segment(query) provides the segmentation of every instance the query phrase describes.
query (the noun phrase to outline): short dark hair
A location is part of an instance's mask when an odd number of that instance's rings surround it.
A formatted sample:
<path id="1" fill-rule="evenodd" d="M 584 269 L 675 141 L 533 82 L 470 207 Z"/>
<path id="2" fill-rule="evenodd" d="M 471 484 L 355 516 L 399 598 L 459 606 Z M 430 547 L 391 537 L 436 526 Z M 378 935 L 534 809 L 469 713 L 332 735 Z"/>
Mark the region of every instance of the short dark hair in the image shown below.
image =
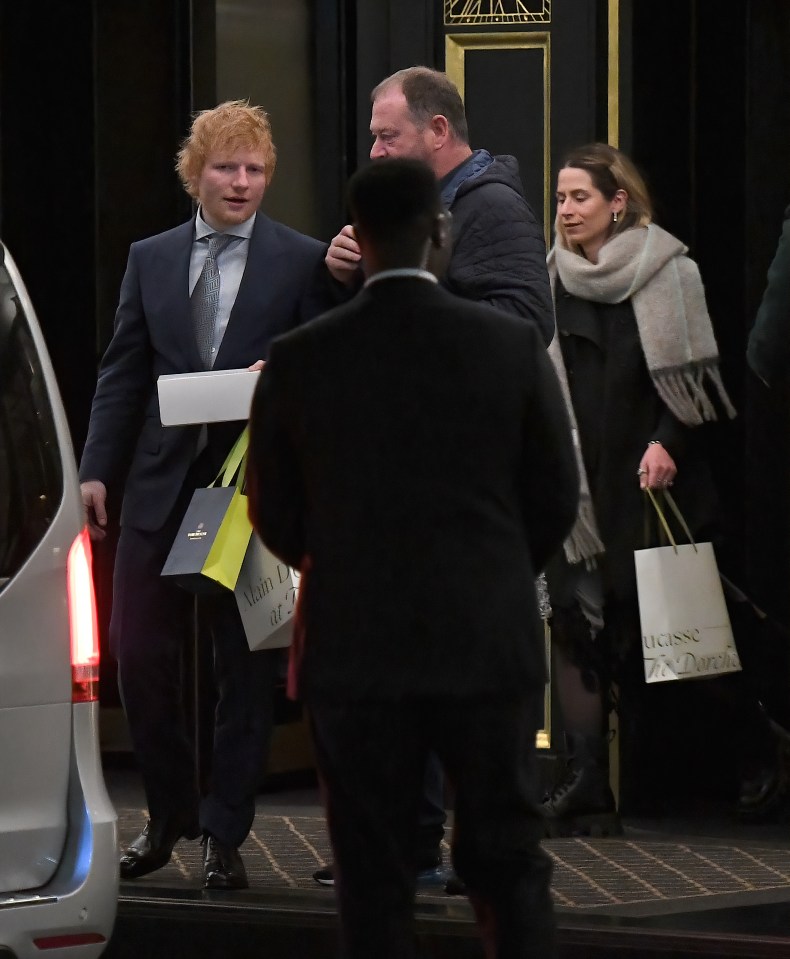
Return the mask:
<path id="1" fill-rule="evenodd" d="M 454 138 L 466 144 L 470 142 L 463 101 L 457 88 L 445 73 L 423 66 L 413 66 L 399 71 L 386 78 L 372 91 L 371 100 L 375 101 L 377 97 L 391 87 L 398 86 L 402 90 L 413 120 L 417 126 L 423 127 L 436 115 L 442 115 L 447 119 L 450 130 Z"/>
<path id="2" fill-rule="evenodd" d="M 394 158 L 378 160 L 356 172 L 349 181 L 347 195 L 348 206 L 356 228 L 376 250 L 382 260 L 390 262 L 418 259 L 435 227 L 437 217 L 443 210 L 437 181 L 434 173 L 424 162 L 412 159 Z"/>

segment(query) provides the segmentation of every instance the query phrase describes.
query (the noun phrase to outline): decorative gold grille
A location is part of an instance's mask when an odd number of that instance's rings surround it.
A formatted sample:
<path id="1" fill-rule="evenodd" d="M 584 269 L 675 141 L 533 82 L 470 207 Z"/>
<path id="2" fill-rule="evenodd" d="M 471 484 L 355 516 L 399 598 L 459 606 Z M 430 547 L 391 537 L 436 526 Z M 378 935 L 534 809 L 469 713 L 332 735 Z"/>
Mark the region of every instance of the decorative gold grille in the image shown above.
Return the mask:
<path id="1" fill-rule="evenodd" d="M 499 26 L 507 24 L 547 24 L 551 22 L 551 0 L 444 0 L 444 26 L 486 25 Z"/>

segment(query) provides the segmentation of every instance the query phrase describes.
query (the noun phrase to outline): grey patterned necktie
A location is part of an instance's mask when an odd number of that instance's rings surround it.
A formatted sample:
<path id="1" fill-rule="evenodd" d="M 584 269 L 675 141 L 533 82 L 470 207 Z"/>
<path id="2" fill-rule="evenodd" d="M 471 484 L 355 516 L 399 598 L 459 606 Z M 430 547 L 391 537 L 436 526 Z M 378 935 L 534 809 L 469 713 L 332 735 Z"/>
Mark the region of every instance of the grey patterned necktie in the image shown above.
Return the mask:
<path id="1" fill-rule="evenodd" d="M 208 252 L 201 272 L 191 296 L 191 307 L 197 343 L 204 369 L 210 369 L 212 365 L 212 353 L 215 324 L 219 305 L 220 287 L 220 275 L 216 260 L 219 254 L 233 238 L 230 234 L 210 234 Z"/>

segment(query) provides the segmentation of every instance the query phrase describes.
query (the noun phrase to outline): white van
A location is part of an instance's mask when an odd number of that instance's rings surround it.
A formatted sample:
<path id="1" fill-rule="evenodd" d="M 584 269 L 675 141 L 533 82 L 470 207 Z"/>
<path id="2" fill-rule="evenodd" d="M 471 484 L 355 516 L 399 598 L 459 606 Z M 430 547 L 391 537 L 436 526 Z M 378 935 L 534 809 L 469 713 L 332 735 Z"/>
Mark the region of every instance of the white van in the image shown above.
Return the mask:
<path id="1" fill-rule="evenodd" d="M 98 743 L 98 636 L 91 570 L 91 547 L 86 530 L 72 445 L 55 378 L 32 306 L 11 257 L 0 243 L 0 959 L 81 959 L 99 956 L 110 938 L 115 918 L 118 889 L 116 815 L 105 790 Z"/>

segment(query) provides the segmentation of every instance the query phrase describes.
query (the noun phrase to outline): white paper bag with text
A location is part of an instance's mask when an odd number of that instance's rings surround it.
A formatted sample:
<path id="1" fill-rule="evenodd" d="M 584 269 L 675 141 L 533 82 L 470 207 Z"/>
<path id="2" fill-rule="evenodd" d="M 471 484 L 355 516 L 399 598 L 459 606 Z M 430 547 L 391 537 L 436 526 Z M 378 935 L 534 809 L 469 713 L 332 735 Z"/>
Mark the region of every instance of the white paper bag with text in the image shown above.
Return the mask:
<path id="1" fill-rule="evenodd" d="M 291 642 L 294 614 L 298 593 L 300 573 L 279 560 L 263 545 L 257 534 L 252 534 L 234 592 L 250 649 L 254 651 L 288 646 Z"/>
<path id="2" fill-rule="evenodd" d="M 740 671 L 741 666 L 734 640 L 712 544 L 708 542 L 694 545 L 665 546 L 635 551 L 635 560 L 645 677 L 647 683 L 707 677 Z"/>

